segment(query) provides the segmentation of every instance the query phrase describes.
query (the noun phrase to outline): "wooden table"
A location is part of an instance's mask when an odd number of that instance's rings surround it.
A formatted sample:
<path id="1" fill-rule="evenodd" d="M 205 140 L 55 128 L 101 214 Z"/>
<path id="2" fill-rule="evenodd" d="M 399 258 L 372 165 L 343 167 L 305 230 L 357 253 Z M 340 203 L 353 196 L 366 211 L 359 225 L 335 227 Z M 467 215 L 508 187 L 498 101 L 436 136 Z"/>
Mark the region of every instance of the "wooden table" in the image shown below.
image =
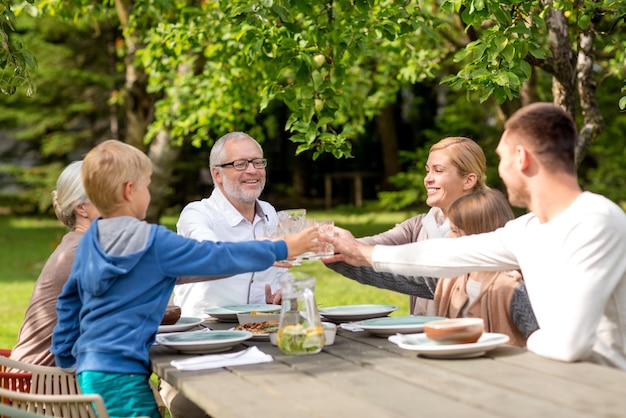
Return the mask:
<path id="1" fill-rule="evenodd" d="M 314 355 L 286 356 L 268 342 L 248 341 L 237 346 L 235 351 L 253 344 L 274 357 L 274 362 L 202 371 L 179 371 L 170 365 L 170 360 L 188 357 L 162 346 L 154 346 L 151 351 L 152 370 L 176 387 L 214 418 L 231 417 L 403 417 L 531 417 L 626 417 L 626 372 L 589 363 L 563 363 L 546 359 L 514 347 L 504 346 L 488 352 L 485 356 L 473 359 L 449 360 L 421 358 L 411 351 L 401 349 L 386 339 L 339 329 L 335 344 Z M 227 329 L 234 325 L 217 323 L 208 325 L 215 329 Z"/>

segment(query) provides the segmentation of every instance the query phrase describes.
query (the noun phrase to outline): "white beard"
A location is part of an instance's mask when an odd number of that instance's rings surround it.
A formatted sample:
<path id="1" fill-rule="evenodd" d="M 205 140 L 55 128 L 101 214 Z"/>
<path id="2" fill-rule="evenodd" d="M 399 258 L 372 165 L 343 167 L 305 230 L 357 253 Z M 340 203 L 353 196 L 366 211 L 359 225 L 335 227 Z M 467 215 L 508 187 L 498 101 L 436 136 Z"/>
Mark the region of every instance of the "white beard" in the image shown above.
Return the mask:
<path id="1" fill-rule="evenodd" d="M 260 196 L 263 190 L 265 185 L 265 180 L 261 178 L 257 189 L 249 191 L 245 190 L 240 187 L 240 183 L 236 181 L 231 181 L 227 176 L 222 176 L 223 180 L 222 185 L 224 189 L 224 194 L 232 199 L 246 203 L 251 203 L 256 201 Z"/>

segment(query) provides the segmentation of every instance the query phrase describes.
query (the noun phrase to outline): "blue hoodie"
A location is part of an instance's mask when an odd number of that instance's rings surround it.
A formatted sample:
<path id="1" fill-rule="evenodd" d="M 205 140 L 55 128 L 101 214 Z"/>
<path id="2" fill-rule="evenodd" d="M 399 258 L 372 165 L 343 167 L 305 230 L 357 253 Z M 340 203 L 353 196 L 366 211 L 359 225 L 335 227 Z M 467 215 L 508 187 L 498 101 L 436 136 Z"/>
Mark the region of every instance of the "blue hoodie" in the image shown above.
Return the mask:
<path id="1" fill-rule="evenodd" d="M 57 307 L 58 321 L 53 332 L 51 350 L 59 367 L 68 368 L 76 367 L 77 374 L 84 370 L 131 374 L 149 374 L 149 352 L 175 284 L 176 278 L 182 276 L 205 276 L 228 275 L 265 270 L 276 261 L 287 258 L 287 247 L 284 241 L 215 242 L 207 241 L 201 242 L 182 237 L 162 226 L 147 223 L 131 217 L 99 219 L 92 224 L 79 243 L 70 276 L 58 298 Z"/>

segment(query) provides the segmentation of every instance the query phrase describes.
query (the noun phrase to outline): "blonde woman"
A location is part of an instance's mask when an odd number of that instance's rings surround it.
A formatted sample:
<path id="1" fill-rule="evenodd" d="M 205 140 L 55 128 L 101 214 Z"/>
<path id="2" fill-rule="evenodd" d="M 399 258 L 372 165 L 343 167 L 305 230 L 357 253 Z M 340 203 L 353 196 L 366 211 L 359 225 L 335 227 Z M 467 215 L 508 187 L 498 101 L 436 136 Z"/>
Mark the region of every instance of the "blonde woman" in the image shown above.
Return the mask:
<path id="1" fill-rule="evenodd" d="M 429 151 L 429 155 L 425 168 L 427 172 L 423 182 L 427 192 L 426 204 L 432 208 L 428 213 L 415 216 L 397 225 L 392 229 L 375 236 L 360 238 L 359 242 L 368 245 L 400 245 L 430 239 L 447 237 L 449 232 L 448 211 L 452 203 L 461 196 L 486 188 L 486 160 L 483 150 L 473 140 L 463 137 L 447 137 L 434 144 Z M 416 315 L 435 315 L 435 306 L 433 300 L 415 296 L 412 284 L 406 281 L 398 281 L 387 275 L 379 273 L 368 267 L 355 267 L 342 262 L 327 263 L 328 267 L 347 277 L 362 283 L 411 295 L 410 302 L 410 313 Z M 434 291 L 437 284 L 437 279 L 428 279 L 424 282 Z"/>
<path id="2" fill-rule="evenodd" d="M 12 349 L 11 358 L 28 363 L 49 366 L 55 366 L 54 356 L 50 352 L 52 332 L 57 320 L 56 307 L 57 298 L 69 276 L 78 243 L 84 233 L 99 215 L 98 210 L 89 202 L 82 184 L 80 173 L 83 161 L 75 161 L 66 167 L 58 178 L 56 185 L 56 190 L 52 191 L 53 205 L 57 218 L 70 229 L 63 237 L 61 242 L 48 259 L 43 268 L 35 284 L 31 298 L 25 314 L 25 318 L 19 332 L 17 345 Z"/>

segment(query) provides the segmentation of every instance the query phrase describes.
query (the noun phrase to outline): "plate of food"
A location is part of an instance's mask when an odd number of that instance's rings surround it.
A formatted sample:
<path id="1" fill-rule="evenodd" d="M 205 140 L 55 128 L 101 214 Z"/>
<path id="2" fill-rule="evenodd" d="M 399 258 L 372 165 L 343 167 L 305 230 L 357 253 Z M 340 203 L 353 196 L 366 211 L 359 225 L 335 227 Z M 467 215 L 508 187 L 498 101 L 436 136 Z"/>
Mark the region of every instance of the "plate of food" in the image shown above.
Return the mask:
<path id="1" fill-rule="evenodd" d="M 483 333 L 481 337 L 475 343 L 455 344 L 443 344 L 430 339 L 423 333 L 413 334 L 395 335 L 388 337 L 388 340 L 403 349 L 415 351 L 419 354 L 426 357 L 447 359 L 468 358 L 478 357 L 483 355 L 488 351 L 493 349 L 508 342 L 510 337 L 505 334 L 495 333 Z"/>
<path id="2" fill-rule="evenodd" d="M 424 328 L 424 324 L 428 322 L 445 319 L 444 317 L 432 316 L 396 316 L 394 317 L 387 317 L 377 318 L 353 322 L 354 326 L 365 330 L 376 336 L 385 337 L 399 333 L 413 333 L 422 332 Z"/>
<path id="3" fill-rule="evenodd" d="M 228 350 L 237 344 L 253 337 L 253 333 L 246 331 L 234 331 L 236 330 L 220 331 L 214 330 L 212 331 L 202 331 L 178 332 L 163 334 L 157 334 L 156 338 L 156 342 L 161 345 L 174 349 L 182 353 L 191 354 L 201 354 L 221 352 Z"/>
<path id="4" fill-rule="evenodd" d="M 261 322 L 249 322 L 235 326 L 230 330 L 245 331 L 250 331 L 253 335 L 252 340 L 269 340 L 269 333 L 277 331 L 279 325 L 279 321 L 263 321 Z"/>
<path id="5" fill-rule="evenodd" d="M 257 312 L 268 313 L 279 312 L 281 308 L 281 305 L 267 304 L 245 304 L 241 305 L 232 305 L 216 307 L 205 309 L 205 313 L 221 321 L 228 322 L 238 322 L 237 313 L 246 313 Z"/>
<path id="6" fill-rule="evenodd" d="M 373 318 L 385 317 L 390 313 L 395 311 L 400 308 L 394 305 L 376 304 L 358 304 L 356 305 L 348 305 L 320 308 L 319 312 L 325 319 L 336 322 L 351 321 L 356 321 Z"/>
<path id="7" fill-rule="evenodd" d="M 158 328 L 158 333 L 164 333 L 185 331 L 199 325 L 203 322 L 203 318 L 191 317 L 180 317 L 176 323 L 169 325 L 160 325 Z"/>

